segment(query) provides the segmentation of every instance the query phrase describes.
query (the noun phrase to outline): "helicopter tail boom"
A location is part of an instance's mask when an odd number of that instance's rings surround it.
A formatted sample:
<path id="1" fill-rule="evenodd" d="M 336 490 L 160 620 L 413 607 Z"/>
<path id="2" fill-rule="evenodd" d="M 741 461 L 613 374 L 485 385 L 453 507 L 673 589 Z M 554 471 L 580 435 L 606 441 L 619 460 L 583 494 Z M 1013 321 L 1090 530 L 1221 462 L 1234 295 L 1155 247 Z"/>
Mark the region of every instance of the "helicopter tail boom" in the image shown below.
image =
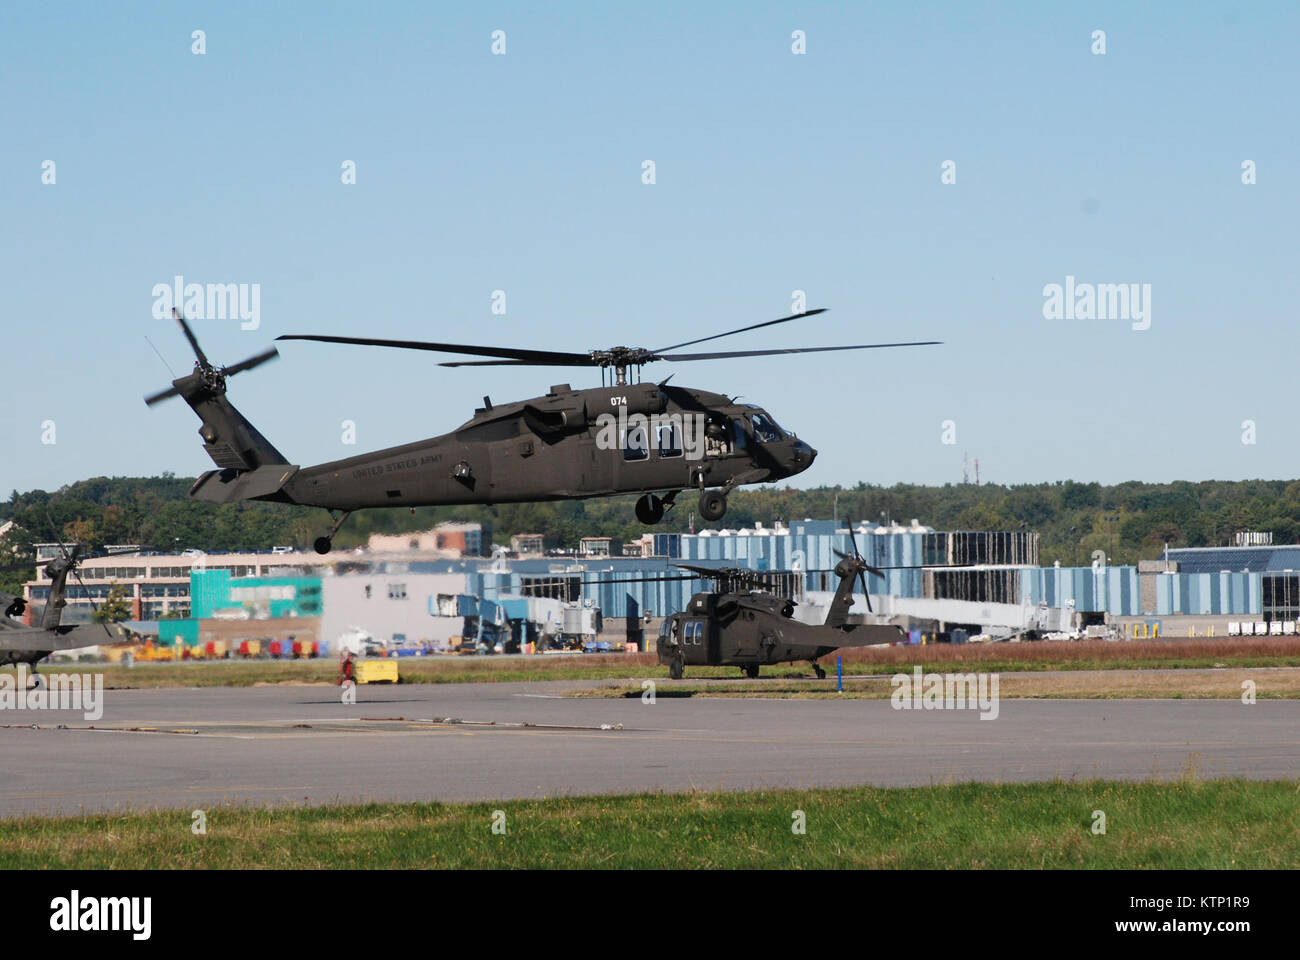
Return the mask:
<path id="1" fill-rule="evenodd" d="M 201 419 L 200 436 L 204 442 L 204 449 L 218 469 L 204 473 L 189 492 L 192 498 L 220 503 L 249 499 L 291 500 L 282 489 L 298 470 L 226 398 L 226 382 L 229 377 L 257 367 L 279 356 L 274 347 L 229 367 L 217 367 L 207 359 L 187 321 L 174 309 L 172 314 L 194 351 L 196 359 L 193 373 L 175 380 L 169 388 L 146 398 L 146 404 L 151 406 L 170 397 L 180 396 Z"/>

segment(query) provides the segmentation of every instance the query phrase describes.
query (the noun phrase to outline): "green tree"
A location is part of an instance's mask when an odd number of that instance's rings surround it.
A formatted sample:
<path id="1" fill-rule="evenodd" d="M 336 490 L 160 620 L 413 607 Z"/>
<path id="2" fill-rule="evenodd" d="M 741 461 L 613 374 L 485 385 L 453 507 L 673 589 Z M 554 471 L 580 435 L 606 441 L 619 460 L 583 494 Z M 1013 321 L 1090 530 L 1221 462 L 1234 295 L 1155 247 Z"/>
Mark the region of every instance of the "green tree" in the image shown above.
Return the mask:
<path id="1" fill-rule="evenodd" d="M 130 619 L 131 609 L 126 599 L 127 595 L 126 587 L 121 584 L 114 584 L 104 602 L 99 604 L 93 615 L 94 622 L 101 623 L 118 623 Z"/>

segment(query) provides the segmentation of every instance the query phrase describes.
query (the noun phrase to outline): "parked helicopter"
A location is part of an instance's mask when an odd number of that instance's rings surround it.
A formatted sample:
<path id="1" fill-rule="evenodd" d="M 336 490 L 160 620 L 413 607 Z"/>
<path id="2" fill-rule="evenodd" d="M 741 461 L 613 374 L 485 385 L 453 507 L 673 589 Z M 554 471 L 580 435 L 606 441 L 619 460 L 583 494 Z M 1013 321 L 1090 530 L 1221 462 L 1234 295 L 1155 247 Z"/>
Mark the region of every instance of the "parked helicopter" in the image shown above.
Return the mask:
<path id="1" fill-rule="evenodd" d="M 197 358 L 193 372 L 145 400 L 148 405 L 179 395 L 199 415 L 204 448 L 218 468 L 200 476 L 188 495 L 208 502 L 264 500 L 325 508 L 334 522 L 328 534 L 314 541 L 317 552 L 329 553 L 333 537 L 351 512 L 363 508 L 532 502 L 639 493 L 635 515 L 644 524 L 657 524 L 684 488 L 700 490 L 699 513 L 708 522 L 725 515 L 727 495 L 738 486 L 787 478 L 808 469 L 817 454 L 811 446 L 781 428 L 766 410 L 717 393 L 659 383 L 629 382 L 628 373 L 656 360 L 681 361 L 927 345 L 937 341 L 676 354 L 679 348 L 823 313 L 817 309 L 653 350 L 623 347 L 577 353 L 456 344 L 315 335 L 288 335 L 277 338 L 467 354 L 495 358 L 489 360 L 441 362 L 441 366 L 521 365 L 613 368 L 612 385 L 575 390 L 568 384 L 553 385 L 545 396 L 496 406 L 487 398 L 471 419 L 450 434 L 305 468 L 290 463 L 226 398 L 226 379 L 278 357 L 275 347 L 228 368 L 211 365 L 182 315 L 172 310 Z"/>
<path id="2" fill-rule="evenodd" d="M 70 552 L 60 543 L 61 555 L 47 562 L 44 573 L 52 580 L 49 593 L 39 625 L 29 626 L 15 619 L 25 614 L 27 599 L 0 592 L 0 606 L 4 607 L 0 620 L 0 665 L 29 664 L 34 685 L 40 683 L 35 664 L 52 653 L 97 645 L 122 639 L 114 636 L 107 624 L 62 625 L 61 620 L 66 601 L 66 583 L 70 573 L 81 583 L 80 577 L 74 569 L 86 555 L 81 544 L 75 544 Z"/>
<path id="3" fill-rule="evenodd" d="M 833 571 L 840 579 L 823 624 L 808 624 L 792 619 L 796 603 L 789 597 L 761 591 L 765 585 L 761 574 L 751 570 L 676 564 L 690 575 L 608 581 L 613 582 L 710 579 L 716 582 L 717 589 L 694 594 L 684 610 L 664 618 L 657 644 L 659 664 L 668 666 L 670 678 L 681 679 L 686 665 L 740 667 L 748 678 L 758 678 L 760 666 L 808 660 L 820 680 L 826 673 L 817 660 L 837 649 L 894 643 L 907 639 L 904 631 L 895 625 L 848 623 L 855 581 L 859 579 L 869 612 L 871 608 L 865 573 L 883 577 L 882 571 L 865 563 L 854 542 L 852 554 L 834 551 L 840 559 Z"/>

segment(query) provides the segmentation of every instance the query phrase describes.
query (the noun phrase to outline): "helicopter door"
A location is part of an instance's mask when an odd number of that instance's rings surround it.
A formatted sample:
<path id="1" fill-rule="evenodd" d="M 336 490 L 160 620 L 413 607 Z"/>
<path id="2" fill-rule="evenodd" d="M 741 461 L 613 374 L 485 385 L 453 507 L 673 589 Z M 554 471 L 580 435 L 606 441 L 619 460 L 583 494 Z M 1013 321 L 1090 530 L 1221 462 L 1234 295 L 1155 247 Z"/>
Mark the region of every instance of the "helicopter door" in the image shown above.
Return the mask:
<path id="1" fill-rule="evenodd" d="M 688 664 L 701 665 L 711 662 L 707 659 L 706 637 L 708 632 L 706 621 L 696 620 L 691 620 L 684 623 L 682 645 L 684 662 Z"/>
<path id="2" fill-rule="evenodd" d="M 648 428 L 638 424 L 629 426 L 619 431 L 619 450 L 606 453 L 616 459 L 614 490 L 636 490 L 646 486 L 647 472 L 650 460 L 650 441 Z"/>
<path id="3" fill-rule="evenodd" d="M 716 624 L 709 620 L 700 621 L 698 638 L 700 643 L 701 657 L 701 662 L 709 664 L 718 664 L 721 660 L 719 648 L 719 632 Z"/>

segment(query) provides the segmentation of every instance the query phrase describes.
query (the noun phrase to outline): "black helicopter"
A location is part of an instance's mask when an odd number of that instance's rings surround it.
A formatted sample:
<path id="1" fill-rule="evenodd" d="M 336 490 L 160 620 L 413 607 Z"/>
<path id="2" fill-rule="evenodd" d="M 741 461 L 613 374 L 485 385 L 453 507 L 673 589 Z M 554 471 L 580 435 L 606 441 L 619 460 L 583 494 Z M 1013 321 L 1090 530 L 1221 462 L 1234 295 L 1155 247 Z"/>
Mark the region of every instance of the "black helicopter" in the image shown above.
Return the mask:
<path id="1" fill-rule="evenodd" d="M 664 618 L 657 644 L 659 664 L 668 666 L 671 679 L 681 679 L 685 666 L 739 666 L 748 678 L 758 678 L 760 666 L 807 660 L 821 680 L 826 672 L 816 660 L 840 648 L 897 643 L 907 638 L 900 626 L 848 622 L 855 581 L 860 580 L 868 611 L 871 607 L 864 574 L 884 576 L 880 570 L 865 563 L 854 542 L 852 555 L 834 551 L 840 559 L 833 571 L 840 579 L 823 624 L 809 624 L 794 620 L 795 600 L 771 592 L 762 573 L 750 570 L 676 564 L 692 573 L 687 575 L 603 582 L 710 579 L 716 582 L 717 589 L 694 594 L 684 610 Z"/>
<path id="2" fill-rule="evenodd" d="M 197 358 L 194 371 L 145 401 L 150 405 L 180 395 L 200 417 L 204 448 L 218 468 L 200 476 L 188 494 L 195 499 L 216 502 L 263 500 L 326 508 L 334 521 L 329 533 L 314 541 L 317 552 L 328 553 L 334 535 L 351 512 L 362 508 L 530 502 L 640 493 L 635 514 L 643 524 L 657 524 L 684 488 L 700 490 L 699 515 L 710 523 L 725 515 L 727 495 L 739 485 L 782 480 L 808 469 L 817 454 L 811 446 L 781 428 L 767 411 L 716 393 L 659 383 L 629 382 L 628 371 L 657 360 L 682 361 L 926 345 L 937 341 L 677 354 L 680 348 L 823 313 L 817 309 L 653 350 L 623 347 L 580 353 L 324 335 L 285 335 L 277 340 L 305 340 L 476 355 L 495 359 L 442 362 L 447 367 L 497 365 L 594 367 L 613 370 L 612 385 L 575 390 L 568 384 L 553 386 L 545 396 L 495 406 L 488 397 L 472 418 L 450 434 L 306 468 L 292 464 L 226 400 L 226 379 L 279 356 L 275 347 L 230 367 L 214 367 L 205 356 L 184 317 L 172 310 Z"/>
<path id="3" fill-rule="evenodd" d="M 0 591 L 0 665 L 29 664 L 34 685 L 41 680 L 36 672 L 37 662 L 53 653 L 118 641 L 124 637 L 114 635 L 108 624 L 88 624 L 62 625 L 61 620 L 66 601 L 67 577 L 72 573 L 85 591 L 85 586 L 75 569 L 87 555 L 82 544 L 74 544 L 71 552 L 60 542 L 61 555 L 47 562 L 44 569 L 45 575 L 51 579 L 49 594 L 39 624 L 30 626 L 17 619 L 25 613 L 28 600 Z"/>

